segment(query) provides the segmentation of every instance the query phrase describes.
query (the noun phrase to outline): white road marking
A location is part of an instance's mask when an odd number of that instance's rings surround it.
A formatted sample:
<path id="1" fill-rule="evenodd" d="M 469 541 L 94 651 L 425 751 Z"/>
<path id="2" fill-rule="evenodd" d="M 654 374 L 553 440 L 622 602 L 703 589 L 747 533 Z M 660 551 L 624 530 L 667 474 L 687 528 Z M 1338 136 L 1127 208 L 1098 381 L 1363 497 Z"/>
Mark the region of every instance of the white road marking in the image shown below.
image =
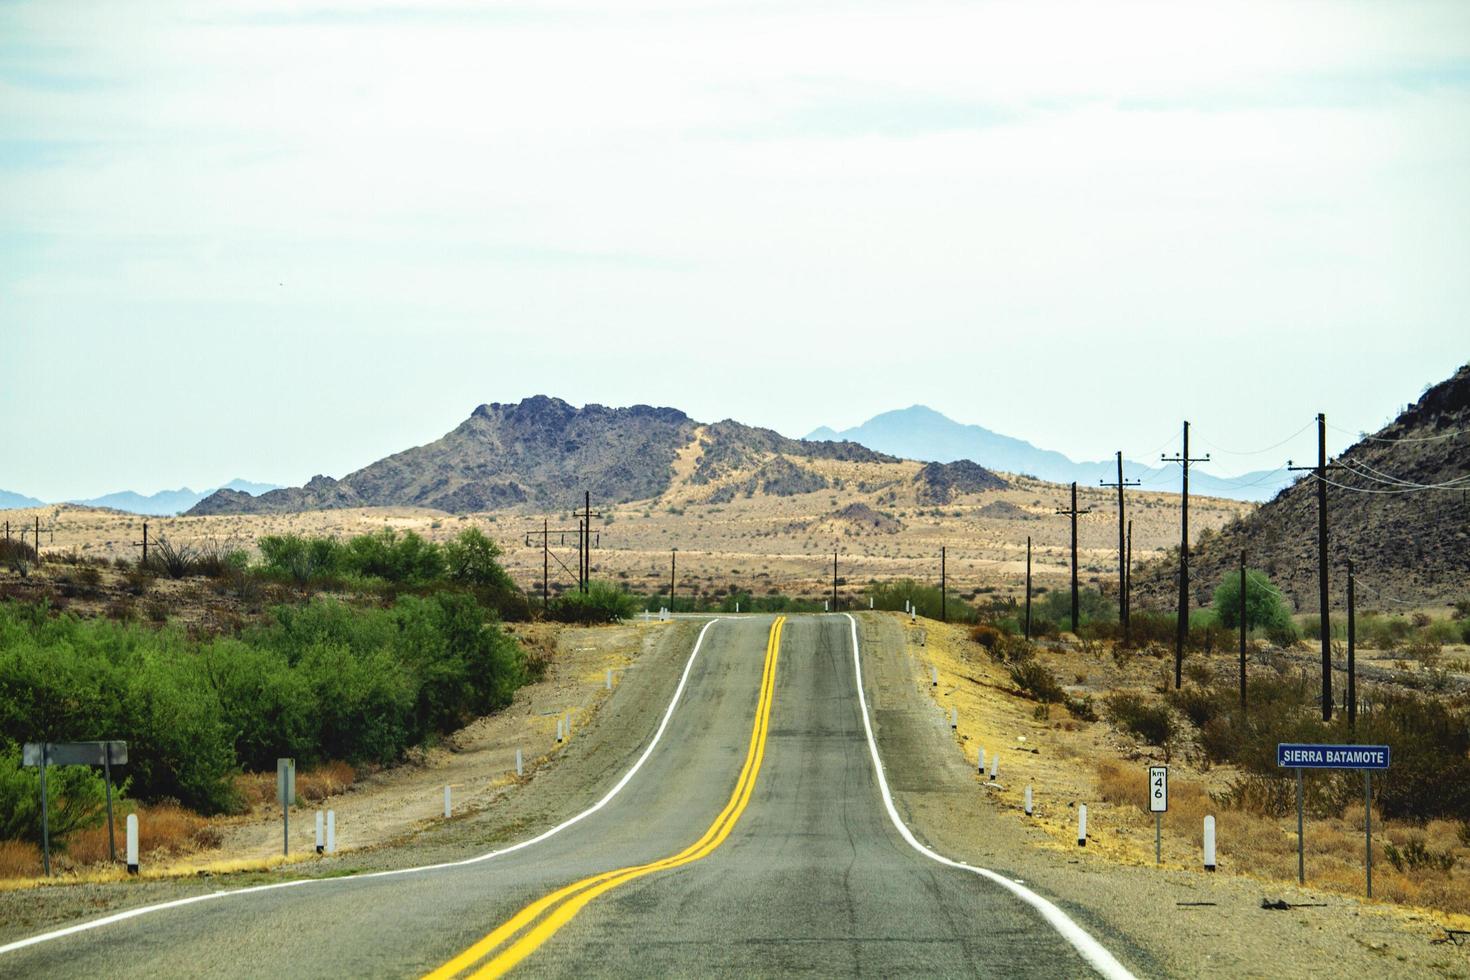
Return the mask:
<path id="1" fill-rule="evenodd" d="M 1053 903 L 1015 881 L 1004 877 L 991 870 L 952 860 L 930 849 L 919 842 L 898 814 L 890 792 L 874 736 L 864 691 L 856 619 L 845 613 L 850 622 L 857 687 L 869 749 L 882 798 L 889 817 L 903 839 L 918 852 L 939 863 L 980 875 L 1004 887 L 1035 909 L 1099 974 L 1112 980 L 1134 980 L 1133 975 L 1104 947 Z"/>
<path id="2" fill-rule="evenodd" d="M 340 883 L 461 867 L 485 861 L 541 843 L 602 809 L 626 786 L 646 762 L 663 735 L 679 702 L 707 633 L 719 618 L 709 621 L 701 630 L 667 709 L 652 739 L 636 762 L 602 798 L 592 806 L 535 837 L 501 849 L 459 861 L 329 878 L 309 878 L 214 892 L 130 909 L 100 918 L 14 941 L 0 947 L 1 954 L 125 921 L 151 913 L 217 899 L 307 885 Z"/>

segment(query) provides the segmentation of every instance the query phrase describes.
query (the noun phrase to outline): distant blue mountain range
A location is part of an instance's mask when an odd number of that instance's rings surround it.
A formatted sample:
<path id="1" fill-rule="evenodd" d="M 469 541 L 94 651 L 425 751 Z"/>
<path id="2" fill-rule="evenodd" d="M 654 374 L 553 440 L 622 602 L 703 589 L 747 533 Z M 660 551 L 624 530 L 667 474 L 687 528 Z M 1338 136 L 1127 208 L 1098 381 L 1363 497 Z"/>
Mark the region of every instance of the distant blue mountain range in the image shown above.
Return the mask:
<path id="1" fill-rule="evenodd" d="M 853 428 L 839 431 L 823 426 L 804 437 L 816 441 L 851 440 L 876 451 L 914 460 L 944 462 L 967 459 L 991 469 L 1032 476 L 1051 481 L 1096 486 L 1099 480 L 1116 480 L 1116 460 L 1075 462 L 1057 451 L 1041 449 L 1023 440 L 993 432 L 981 426 L 959 423 L 926 406 L 916 405 L 909 408 L 882 413 Z M 1246 501 L 1266 501 L 1291 482 L 1286 472 L 1258 471 L 1227 479 L 1211 475 L 1196 465 L 1191 468 L 1191 492 Z M 1143 490 L 1176 491 L 1179 485 L 1177 465 L 1161 467 L 1125 460 L 1125 478 L 1143 480 Z"/>
<path id="2" fill-rule="evenodd" d="M 175 490 L 164 490 L 146 496 L 133 491 L 121 491 L 94 498 L 64 501 L 86 506 L 105 507 L 149 516 L 166 516 L 184 512 L 218 489 L 238 490 L 254 496 L 278 488 L 275 484 L 258 483 L 240 479 L 235 479 L 219 487 L 197 492 L 185 487 Z M 45 501 L 0 489 L 0 509 L 44 506 Z"/>

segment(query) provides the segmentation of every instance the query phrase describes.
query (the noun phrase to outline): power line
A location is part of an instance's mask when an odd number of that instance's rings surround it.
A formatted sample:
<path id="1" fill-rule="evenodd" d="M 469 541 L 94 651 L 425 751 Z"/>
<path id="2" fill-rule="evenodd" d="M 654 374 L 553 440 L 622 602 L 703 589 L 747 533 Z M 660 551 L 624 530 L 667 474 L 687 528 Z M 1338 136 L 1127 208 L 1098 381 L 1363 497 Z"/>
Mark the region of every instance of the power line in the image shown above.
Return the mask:
<path id="1" fill-rule="evenodd" d="M 1443 483 L 1435 484 L 1427 484 L 1405 479 L 1378 469 L 1361 460 L 1341 460 L 1349 466 L 1363 469 L 1370 472 L 1355 474 L 1371 481 L 1387 485 L 1421 489 L 1459 489 L 1470 485 L 1470 474 L 1452 479 Z"/>
<path id="2" fill-rule="evenodd" d="M 1369 441 L 1392 444 L 1401 443 L 1421 443 L 1441 441 L 1457 437 L 1466 434 L 1469 430 L 1458 430 L 1433 436 L 1393 438 L 1387 438 L 1370 435 L 1360 431 L 1356 433 L 1334 426 L 1329 426 L 1337 431 L 1350 435 L 1356 435 L 1360 441 Z"/>
<path id="3" fill-rule="evenodd" d="M 1328 486 L 1357 493 L 1394 495 L 1408 493 L 1414 493 L 1438 490 L 1452 492 L 1470 492 L 1470 486 L 1461 485 L 1449 486 L 1404 487 L 1393 489 L 1378 489 L 1352 486 L 1336 482 L 1326 478 L 1308 474 L 1309 478 L 1317 479 Z"/>
<path id="4" fill-rule="evenodd" d="M 1300 429 L 1276 443 L 1258 450 L 1246 451 L 1239 451 L 1222 448 L 1208 439 L 1201 438 L 1201 441 L 1208 445 L 1214 450 L 1227 455 L 1240 456 L 1248 456 L 1261 455 L 1279 448 L 1285 445 L 1310 428 L 1313 423 L 1309 423 Z"/>

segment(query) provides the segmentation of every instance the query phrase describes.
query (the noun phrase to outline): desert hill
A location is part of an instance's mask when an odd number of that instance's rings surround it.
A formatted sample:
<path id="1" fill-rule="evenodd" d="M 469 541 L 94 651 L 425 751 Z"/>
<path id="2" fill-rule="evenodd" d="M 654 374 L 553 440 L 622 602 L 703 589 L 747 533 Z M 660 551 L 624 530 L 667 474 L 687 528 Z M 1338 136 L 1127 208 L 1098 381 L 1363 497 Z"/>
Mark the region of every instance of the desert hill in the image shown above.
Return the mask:
<path id="1" fill-rule="evenodd" d="M 560 399 L 537 395 L 515 404 L 483 404 L 453 430 L 438 440 L 379 460 L 339 480 L 317 475 L 303 487 L 275 490 L 256 496 L 225 490 L 206 498 L 188 512 L 190 516 L 290 512 L 375 506 L 418 506 L 454 513 L 471 513 L 517 506 L 571 507 L 587 487 L 599 501 L 616 503 L 658 497 L 670 489 L 676 477 L 675 461 L 692 449 L 697 455 L 694 468 L 681 478 L 714 502 L 757 493 L 784 496 L 829 488 L 831 479 L 804 465 L 809 462 L 892 463 L 897 460 L 851 442 L 804 442 L 729 420 L 703 426 L 676 409 L 645 406 L 614 408 L 591 404 L 579 409 Z"/>
<path id="2" fill-rule="evenodd" d="M 1359 602 L 1364 608 L 1384 610 L 1470 598 L 1470 367 L 1468 363 L 1449 379 L 1434 386 L 1387 427 L 1363 437 L 1333 461 L 1340 467 L 1327 473 L 1331 604 L 1339 608 L 1345 604 L 1346 562 L 1354 560 L 1359 584 Z M 1267 503 L 1213 535 L 1204 535 L 1191 556 L 1191 580 L 1198 585 L 1195 599 L 1202 604 L 1245 549 L 1249 565 L 1264 569 L 1301 611 L 1317 612 L 1317 491 L 1315 474 L 1307 474 Z M 1137 570 L 1134 585 L 1141 598 L 1169 604 L 1177 589 L 1177 556 L 1168 555 Z"/>

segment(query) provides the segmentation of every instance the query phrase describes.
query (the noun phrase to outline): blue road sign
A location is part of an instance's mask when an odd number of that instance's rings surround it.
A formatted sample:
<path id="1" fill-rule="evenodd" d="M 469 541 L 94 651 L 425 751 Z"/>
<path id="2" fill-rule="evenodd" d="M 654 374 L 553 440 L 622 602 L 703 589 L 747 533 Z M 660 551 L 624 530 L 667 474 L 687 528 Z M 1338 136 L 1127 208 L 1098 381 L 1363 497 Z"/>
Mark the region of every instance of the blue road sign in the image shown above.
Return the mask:
<path id="1" fill-rule="evenodd" d="M 1277 756 L 1278 767 L 1287 768 L 1385 770 L 1390 766 L 1390 747 L 1385 745 L 1339 745 L 1279 743 Z"/>

